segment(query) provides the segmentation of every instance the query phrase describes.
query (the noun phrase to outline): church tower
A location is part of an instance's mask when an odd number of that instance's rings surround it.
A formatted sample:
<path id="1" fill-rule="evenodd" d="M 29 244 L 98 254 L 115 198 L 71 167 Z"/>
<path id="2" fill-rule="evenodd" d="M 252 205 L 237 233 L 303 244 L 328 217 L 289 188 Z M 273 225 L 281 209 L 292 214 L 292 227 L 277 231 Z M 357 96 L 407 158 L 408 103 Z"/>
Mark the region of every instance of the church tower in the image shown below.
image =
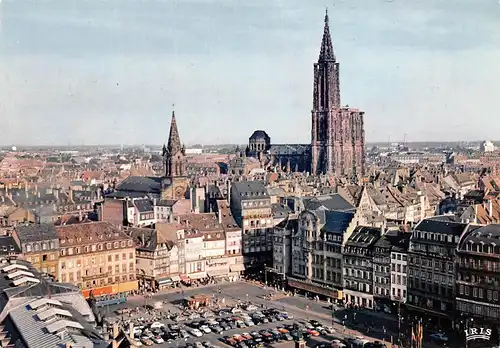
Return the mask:
<path id="1" fill-rule="evenodd" d="M 324 29 L 318 62 L 314 64 L 313 107 L 312 111 L 311 160 L 311 172 L 315 175 L 323 173 L 331 173 L 334 171 L 335 153 L 335 146 L 340 147 L 340 143 L 336 144 L 339 137 L 335 137 L 335 133 L 341 126 L 339 116 L 341 107 L 340 96 L 339 69 L 339 63 L 337 63 L 333 48 L 329 27 L 329 23 L 328 12 L 326 12 L 324 22 Z"/>
<path id="2" fill-rule="evenodd" d="M 176 121 L 175 112 L 172 110 L 172 114 L 169 137 L 167 144 L 163 146 L 164 174 L 162 189 L 162 199 L 177 199 L 184 198 L 187 188 L 186 165 L 185 147 L 181 145 L 181 143 Z"/>

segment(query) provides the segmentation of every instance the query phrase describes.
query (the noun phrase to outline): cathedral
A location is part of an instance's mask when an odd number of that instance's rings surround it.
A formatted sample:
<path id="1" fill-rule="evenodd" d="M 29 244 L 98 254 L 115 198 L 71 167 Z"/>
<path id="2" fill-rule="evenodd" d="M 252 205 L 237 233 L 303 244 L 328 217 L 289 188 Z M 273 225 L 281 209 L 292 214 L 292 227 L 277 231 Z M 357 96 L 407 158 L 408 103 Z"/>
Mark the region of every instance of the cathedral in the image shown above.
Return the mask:
<path id="1" fill-rule="evenodd" d="M 311 140 L 311 144 L 272 144 L 267 132 L 260 130 L 255 131 L 249 139 L 246 155 L 258 158 L 269 167 L 277 167 L 281 170 L 286 167 L 291 171 L 305 171 L 315 174 L 331 174 L 338 177 L 345 176 L 353 178 L 364 173 L 365 161 L 365 140 L 363 119 L 365 113 L 357 109 L 341 105 L 340 94 L 339 62 L 337 62 L 333 48 L 329 27 L 328 13 L 326 13 L 323 34 L 318 61 L 314 65 L 313 98 Z"/>
<path id="2" fill-rule="evenodd" d="M 129 176 L 118 185 L 112 193 L 106 195 L 107 198 L 115 198 L 117 199 L 150 197 L 151 199 L 172 200 L 176 200 L 185 198 L 189 196 L 189 180 L 186 173 L 187 161 L 185 154 L 185 148 L 181 143 L 174 112 L 172 112 L 170 131 L 167 144 L 163 146 L 163 175 L 158 177 L 156 176 Z"/>

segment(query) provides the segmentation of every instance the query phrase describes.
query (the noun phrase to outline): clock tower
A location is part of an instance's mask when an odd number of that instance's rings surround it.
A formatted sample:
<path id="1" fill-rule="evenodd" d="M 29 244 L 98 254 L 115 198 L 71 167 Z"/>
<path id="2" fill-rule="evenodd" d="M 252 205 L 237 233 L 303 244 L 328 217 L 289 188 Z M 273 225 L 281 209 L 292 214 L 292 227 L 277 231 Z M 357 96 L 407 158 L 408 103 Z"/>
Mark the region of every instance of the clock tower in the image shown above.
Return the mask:
<path id="1" fill-rule="evenodd" d="M 180 199 L 185 198 L 188 184 L 188 180 L 186 174 L 186 164 L 185 147 L 181 144 L 174 110 L 172 114 L 168 144 L 163 146 L 164 176 L 162 182 L 162 199 Z"/>

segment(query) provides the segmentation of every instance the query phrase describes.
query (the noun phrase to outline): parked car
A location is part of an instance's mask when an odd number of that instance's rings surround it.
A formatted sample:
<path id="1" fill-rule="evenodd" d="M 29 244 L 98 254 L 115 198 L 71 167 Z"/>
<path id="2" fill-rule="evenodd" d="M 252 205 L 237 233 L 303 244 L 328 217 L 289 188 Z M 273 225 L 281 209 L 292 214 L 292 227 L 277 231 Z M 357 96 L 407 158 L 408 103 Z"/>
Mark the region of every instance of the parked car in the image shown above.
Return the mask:
<path id="1" fill-rule="evenodd" d="M 199 329 L 195 328 L 191 330 L 190 329 L 190 333 L 195 337 L 202 337 L 203 335 L 201 331 Z"/>
<path id="2" fill-rule="evenodd" d="M 448 342 L 448 337 L 442 333 L 434 333 L 430 335 L 431 339 L 438 342 Z"/>

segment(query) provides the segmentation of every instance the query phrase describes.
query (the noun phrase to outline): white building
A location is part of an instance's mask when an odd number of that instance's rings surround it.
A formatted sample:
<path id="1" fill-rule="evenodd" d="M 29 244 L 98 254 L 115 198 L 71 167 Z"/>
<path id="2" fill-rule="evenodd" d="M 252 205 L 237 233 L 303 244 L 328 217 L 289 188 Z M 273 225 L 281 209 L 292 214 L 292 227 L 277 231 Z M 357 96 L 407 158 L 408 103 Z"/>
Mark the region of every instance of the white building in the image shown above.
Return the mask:
<path id="1" fill-rule="evenodd" d="M 407 254 L 408 246 L 409 238 L 406 242 L 406 247 L 393 247 L 393 250 L 391 252 L 391 301 L 398 301 L 405 302 L 407 294 L 407 282 L 408 262 L 408 258 Z"/>
<path id="2" fill-rule="evenodd" d="M 483 152 L 494 152 L 496 149 L 495 145 L 490 141 L 488 140 L 484 142 L 480 145 L 480 151 Z"/>

